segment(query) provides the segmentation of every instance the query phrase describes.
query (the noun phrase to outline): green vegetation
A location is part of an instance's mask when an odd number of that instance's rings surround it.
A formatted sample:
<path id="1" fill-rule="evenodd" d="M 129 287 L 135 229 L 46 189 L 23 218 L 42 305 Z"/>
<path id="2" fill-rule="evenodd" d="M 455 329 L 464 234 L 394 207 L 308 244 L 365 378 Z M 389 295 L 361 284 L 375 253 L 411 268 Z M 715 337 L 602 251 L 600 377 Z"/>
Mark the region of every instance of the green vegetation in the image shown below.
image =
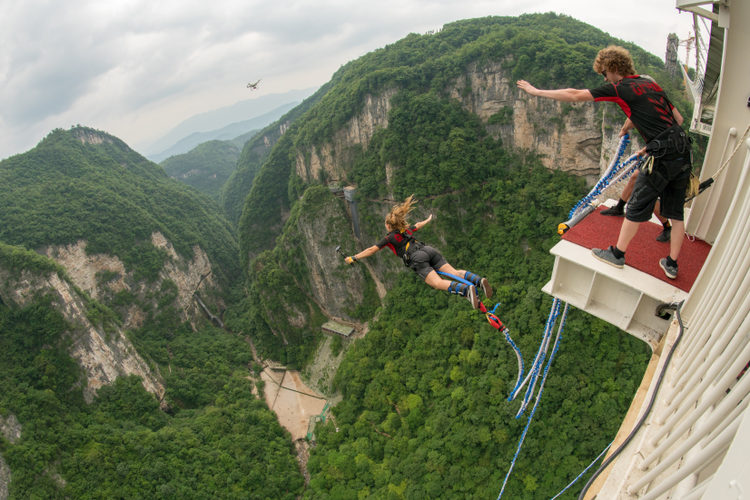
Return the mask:
<path id="1" fill-rule="evenodd" d="M 65 275 L 65 269 L 52 260 L 30 251 L 20 246 L 8 245 L 0 242 L 0 267 L 10 271 L 17 275 L 22 271 L 27 271 L 43 273 L 48 272 L 54 272 L 60 275 Z"/>
<path id="2" fill-rule="evenodd" d="M 22 437 L 15 445 L 0 437 L 0 451 L 12 471 L 10 498 L 267 498 L 294 499 L 301 491 L 303 483 L 288 435 L 279 426 L 275 416 L 250 391 L 246 369 L 250 356 L 247 344 L 221 330 L 178 331 L 173 338 L 165 341 L 173 371 L 167 378 L 169 399 L 196 408 L 187 410 L 175 405 L 170 415 L 163 412 L 154 396 L 144 390 L 138 377 L 119 378 L 112 385 L 101 387 L 93 404 L 87 406 L 82 399 L 80 367 L 65 353 L 70 340 L 65 334 L 69 327 L 46 298 L 41 297 L 26 307 L 12 309 L 0 302 L 0 395 L 0 415 L 15 414 L 22 426 Z"/>
<path id="3" fill-rule="evenodd" d="M 528 413 L 518 421 L 514 417 L 520 403 L 506 401 L 517 374 L 515 355 L 503 337 L 461 299 L 424 286 L 412 273 L 403 271 L 397 286 L 389 290 L 383 310 L 368 334 L 349 351 L 333 382 L 345 397 L 333 410 L 335 422 L 316 428 L 317 444 L 308 463 L 311 477 L 307 498 L 329 495 L 335 498 L 386 498 L 397 490 L 407 498 L 491 498 L 497 495 Z M 549 230 L 562 218 L 570 202 L 583 191 L 581 184 L 565 175 L 515 164 L 484 183 L 475 183 L 457 194 L 443 195 L 420 203 L 420 213 L 436 213 L 438 218 L 424 229 L 421 238 L 430 243 L 445 238 L 444 254 L 452 264 L 489 276 L 498 294 L 487 304 L 501 303 L 498 313 L 522 351 L 528 367 L 538 346 L 552 299 L 539 291 L 548 278 L 553 258 L 547 251 L 558 239 Z M 509 498 L 550 498 L 575 476 L 611 441 L 638 385 L 649 356 L 648 346 L 607 324 L 574 310 L 569 316 L 561 348 L 552 367 L 539 409 L 506 492 Z"/>
<path id="4" fill-rule="evenodd" d="M 251 189 L 254 178 L 268 157 L 271 150 L 282 135 L 282 130 L 297 119 L 319 100 L 321 95 L 325 94 L 329 85 L 324 85 L 312 96 L 308 98 L 301 104 L 287 113 L 277 122 L 270 125 L 253 136 L 252 140 L 248 140 L 243 148 L 235 170 L 223 187 L 220 196 L 220 203 L 228 220 L 236 227 L 242 213 L 244 200 Z"/>
<path id="5" fill-rule="evenodd" d="M 217 271 L 224 280 L 237 273 L 237 252 L 233 232 L 215 204 L 182 184 L 167 177 L 162 169 L 131 150 L 121 141 L 105 133 L 82 127 L 75 127 L 69 131 L 55 130 L 29 152 L 0 161 L 0 242 L 34 249 L 53 244 L 58 245 L 73 244 L 80 240 L 88 241 L 86 250 L 90 254 L 105 253 L 118 256 L 138 278 L 154 279 L 168 256 L 151 243 L 152 232 L 161 232 L 174 246 L 177 253 L 187 258 L 192 258 L 194 245 L 199 245 L 217 265 Z"/>
<path id="6" fill-rule="evenodd" d="M 433 212 L 438 217 L 419 238 L 436 244 L 454 265 L 487 275 L 496 286 L 503 320 L 510 326 L 527 358 L 534 354 L 552 300 L 539 291 L 549 276 L 553 258 L 547 252 L 558 239 L 553 229 L 585 191 L 581 181 L 542 169 L 536 157 L 514 154 L 487 133 L 486 126 L 448 95 L 470 67 L 499 63 L 511 80 L 524 77 L 542 88 L 595 87 L 602 82 L 590 67 L 597 50 L 613 42 L 629 47 L 640 70 L 675 88 L 661 73 L 661 61 L 637 48 L 564 16 L 546 14 L 513 18 L 491 18 L 453 23 L 434 35 L 413 35 L 344 66 L 332 79 L 330 91 L 280 139 L 254 180 L 239 225 L 240 251 L 252 270 L 250 280 L 254 303 L 273 302 L 280 311 L 256 313 L 248 322 L 260 328 L 285 307 L 274 300 L 274 284 L 285 287 L 282 296 L 295 293 L 291 277 L 282 273 L 285 256 L 277 254 L 292 225 L 284 222 L 316 184 L 307 185 L 295 174 L 295 156 L 323 145 L 360 110 L 366 96 L 395 88 L 387 128 L 376 131 L 367 149 L 358 151 L 343 181 L 356 184 L 364 247 L 382 237 L 383 198 L 402 199 L 413 192 L 421 201 L 414 220 Z M 515 358 L 503 339 L 458 299 L 425 287 L 385 251 L 371 259 L 390 289 L 385 306 L 365 339 L 353 345 L 334 381 L 345 399 L 333 409 L 337 421 L 317 429 L 318 444 L 310 458 L 309 498 L 486 497 L 497 494 L 524 421 L 512 419 L 518 404 L 505 401 L 515 377 Z M 554 495 L 612 440 L 650 356 L 646 346 L 609 325 L 574 311 L 568 322 L 566 338 L 547 385 L 547 390 L 508 492 L 511 498 L 535 498 Z M 299 348 L 269 335 L 281 351 L 288 354 Z M 491 120 L 490 126 L 509 122 L 507 109 Z M 276 281 L 256 270 L 274 271 Z"/>
<path id="7" fill-rule="evenodd" d="M 383 214 L 397 201 L 414 192 L 419 201 L 412 221 L 436 214 L 418 238 L 438 247 L 454 266 L 488 276 L 496 289 L 499 312 L 529 364 L 540 339 L 552 299 L 540 291 L 552 269 L 551 247 L 559 240 L 554 229 L 586 190 L 582 180 L 544 169 L 533 152 L 514 152 L 492 134 L 513 122 L 513 107 L 501 108 L 486 124 L 449 96 L 469 94 L 466 73 L 499 67 L 510 80 L 523 77 L 540 87 L 594 87 L 602 82 L 590 67 L 598 48 L 617 42 L 632 50 L 638 70 L 656 77 L 682 112 L 678 85 L 662 74 L 659 58 L 566 16 L 543 14 L 458 21 L 430 35 L 412 35 L 343 66 L 315 95 L 247 142 L 219 197 L 219 203 L 174 180 L 112 136 L 82 127 L 54 131 L 32 151 L 0 162 L 0 272 L 63 273 L 57 265 L 29 250 L 87 240 L 87 252 L 118 255 L 144 291 L 106 288 L 118 273 L 104 271 L 95 276 L 103 291 L 101 303 L 86 297 L 91 321 L 121 325 L 123 311 L 137 307 L 140 323 L 125 333 L 167 388 L 163 402 L 146 392 L 137 378 L 125 377 L 100 389 L 93 403 L 83 401 L 81 368 L 68 354 L 71 330 L 48 296 L 22 307 L 0 300 L 0 385 L 0 415 L 15 414 L 23 426 L 23 438 L 15 444 L 0 438 L 0 452 L 12 470 L 11 496 L 46 498 L 490 498 L 497 495 L 526 418 L 513 419 L 519 403 L 506 400 L 516 376 L 516 359 L 502 336 L 460 298 L 428 288 L 387 251 L 377 253 L 365 266 L 344 267 L 332 248 L 341 243 L 350 254 L 383 236 Z M 577 311 L 572 311 L 539 408 L 507 490 L 509 498 L 544 498 L 559 492 L 612 439 L 641 377 L 649 354 L 648 347 L 613 327 Z M 335 418 L 315 428 L 317 443 L 309 459 L 310 484 L 306 489 L 288 437 L 264 403 L 252 396 L 247 368 L 258 371 L 245 337 L 252 339 L 261 356 L 303 369 L 322 338 L 325 305 L 314 297 L 314 273 L 326 273 L 347 297 L 340 314 L 370 324 L 366 338 L 333 344 L 346 353 L 333 383 L 344 399 L 332 409 Z M 362 238 L 355 244 L 346 205 L 326 185 L 332 175 L 322 172 L 312 182 L 297 175 L 298 160 L 331 143 L 333 135 L 363 108 L 367 96 L 393 91 L 387 128 L 377 129 L 367 146 L 355 145 L 340 159 L 338 185 L 356 184 Z M 224 331 L 186 314 L 178 302 L 177 283 L 157 277 L 170 255 L 150 242 L 154 231 L 162 232 L 181 256 L 191 257 L 196 244 L 206 251 L 222 287 L 215 298 L 227 306 Z M 381 305 L 369 268 L 389 291 Z"/>
<path id="8" fill-rule="evenodd" d="M 221 189 L 235 169 L 240 153 L 240 149 L 230 141 L 212 140 L 199 145 L 187 153 L 173 156 L 166 159 L 160 163 L 167 175 L 189 185 L 218 202 Z"/>

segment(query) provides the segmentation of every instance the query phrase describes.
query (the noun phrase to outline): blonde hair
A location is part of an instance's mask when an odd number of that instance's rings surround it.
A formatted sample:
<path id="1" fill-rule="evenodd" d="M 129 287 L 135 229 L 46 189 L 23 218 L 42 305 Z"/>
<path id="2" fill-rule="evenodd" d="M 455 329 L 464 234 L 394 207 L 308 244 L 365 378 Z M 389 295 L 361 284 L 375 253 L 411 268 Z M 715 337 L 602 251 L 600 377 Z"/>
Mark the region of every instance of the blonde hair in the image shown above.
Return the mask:
<path id="1" fill-rule="evenodd" d="M 392 230 L 399 232 L 405 231 L 408 227 L 408 223 L 406 217 L 412 210 L 416 202 L 413 198 L 413 193 L 402 203 L 393 207 L 384 220 Z"/>
<path id="2" fill-rule="evenodd" d="M 624 77 L 628 76 L 635 75 L 634 63 L 628 50 L 623 47 L 614 45 L 609 46 L 600 50 L 597 55 L 593 64 L 593 68 L 595 72 L 600 73 L 607 71 L 619 74 Z"/>

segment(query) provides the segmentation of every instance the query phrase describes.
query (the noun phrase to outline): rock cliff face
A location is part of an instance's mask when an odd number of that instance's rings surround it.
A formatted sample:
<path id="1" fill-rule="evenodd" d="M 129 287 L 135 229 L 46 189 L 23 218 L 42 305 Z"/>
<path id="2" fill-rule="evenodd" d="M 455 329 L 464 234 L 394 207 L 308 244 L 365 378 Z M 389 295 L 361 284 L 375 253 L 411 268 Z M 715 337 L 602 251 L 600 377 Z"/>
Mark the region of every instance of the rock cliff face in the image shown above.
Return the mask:
<path id="1" fill-rule="evenodd" d="M 69 353 L 81 366 L 86 377 L 86 384 L 83 390 L 85 399 L 90 402 L 99 387 L 112 382 L 120 375 L 139 375 L 146 390 L 153 393 L 161 400 L 164 394 L 164 387 L 158 376 L 154 374 L 124 334 L 121 328 L 113 327 L 107 330 L 99 325 L 94 325 L 88 318 L 86 300 L 70 282 L 62 279 L 55 273 L 39 275 L 24 271 L 18 277 L 0 268 L 0 282 L 4 283 L 0 291 L 0 296 L 4 302 L 23 307 L 39 295 L 51 295 L 54 307 L 59 310 L 70 327 L 67 334 L 71 341 Z"/>
<path id="2" fill-rule="evenodd" d="M 365 286 L 365 278 L 360 269 L 342 269 L 341 258 L 335 251 L 336 239 L 350 230 L 343 200 L 336 200 L 331 196 L 329 202 L 316 205 L 312 203 L 307 204 L 295 220 L 294 236 L 293 240 L 300 246 L 305 267 L 309 272 L 309 289 L 313 299 L 328 316 L 349 321 L 354 321 L 350 314 L 352 309 L 364 300 L 363 293 Z"/>
<path id="3" fill-rule="evenodd" d="M 9 486 L 11 478 L 11 472 L 7 464 L 4 460 L 0 454 L 0 500 L 7 500 L 9 493 Z"/>
<path id="4" fill-rule="evenodd" d="M 21 438 L 21 426 L 15 415 L 11 414 L 4 416 L 0 413 L 0 433 L 9 443 L 14 444 Z M 0 453 L 0 500 L 7 500 L 9 497 L 9 486 L 11 478 L 11 470 Z"/>
<path id="5" fill-rule="evenodd" d="M 384 128 L 388 126 L 388 113 L 391 108 L 391 99 L 396 92 L 394 88 L 375 96 L 370 95 L 366 96 L 362 111 L 357 115 L 348 121 L 347 125 L 336 133 L 330 143 L 314 146 L 308 151 L 298 151 L 296 158 L 296 173 L 307 182 L 318 179 L 321 171 L 325 171 L 329 180 L 335 182 L 341 180 L 351 160 L 351 154 L 353 146 L 360 146 L 366 150 L 375 131 L 379 128 Z"/>
<path id="6" fill-rule="evenodd" d="M 543 164 L 549 169 L 566 171 L 586 178 L 592 184 L 608 164 L 608 156 L 612 150 L 602 146 L 617 142 L 617 134 L 625 117 L 608 111 L 606 105 L 587 103 L 565 103 L 528 96 L 519 92 L 499 62 L 481 66 L 474 64 L 446 90 L 450 97 L 461 102 L 466 109 L 480 117 L 494 137 L 500 137 L 506 146 L 534 151 L 541 155 Z M 350 163 L 352 147 L 359 146 L 366 149 L 375 130 L 388 127 L 388 113 L 391 108 L 391 99 L 398 89 L 388 89 L 380 94 L 367 96 L 361 112 L 350 120 L 347 125 L 336 133 L 330 143 L 317 145 L 306 151 L 298 151 L 296 157 L 296 173 L 306 181 L 320 179 L 320 172 L 324 171 L 329 181 L 338 181 L 344 177 L 343 173 Z"/>
<path id="7" fill-rule="evenodd" d="M 6 416 L 0 415 L 0 433 L 6 440 L 12 444 L 16 443 L 21 437 L 22 427 L 14 414 L 10 414 Z"/>
<path id="8" fill-rule="evenodd" d="M 606 161 L 602 156 L 602 142 L 605 135 L 602 125 L 602 109 L 590 103 L 563 103 L 547 99 L 532 97 L 518 91 L 515 84 L 504 71 L 499 62 L 483 66 L 473 65 L 455 84 L 449 91 L 452 97 L 462 102 L 465 108 L 479 116 L 494 136 L 500 137 L 505 145 L 538 152 L 542 157 L 543 164 L 549 169 L 566 171 L 587 178 L 590 182 L 599 177 L 601 168 L 606 166 Z"/>
<path id="9" fill-rule="evenodd" d="M 144 300 L 149 290 L 159 286 L 156 284 L 148 284 L 136 281 L 126 272 L 124 264 L 116 257 L 101 254 L 91 255 L 86 254 L 86 241 L 80 241 L 75 244 L 56 247 L 48 247 L 44 253 L 65 268 L 73 283 L 96 300 L 105 301 L 117 293 L 125 290 Z M 177 305 L 184 321 L 189 321 L 194 324 L 196 316 L 201 313 L 193 297 L 195 293 L 204 290 L 215 288 L 216 284 L 211 271 L 211 265 L 207 255 L 199 246 L 194 247 L 194 258 L 188 261 L 178 256 L 172 244 L 160 233 L 152 233 L 151 241 L 153 245 L 166 251 L 169 258 L 161 272 L 159 281 L 170 280 L 176 284 L 178 293 Z M 144 318 L 141 309 L 132 305 L 125 315 L 123 328 L 127 329 L 140 327 Z"/>
<path id="10" fill-rule="evenodd" d="M 564 103 L 529 96 L 519 90 L 498 61 L 483 65 L 472 65 L 446 89 L 446 94 L 482 120 L 488 132 L 507 147 L 537 152 L 546 168 L 566 171 L 585 178 L 592 185 L 607 166 L 618 141 L 617 133 L 624 118 L 613 106 L 590 103 Z M 340 213 L 342 206 L 348 213 L 348 208 L 343 201 L 339 203 L 324 202 L 319 207 L 307 206 L 299 216 L 289 218 L 286 235 L 294 235 L 293 242 L 279 242 L 288 254 L 294 248 L 304 261 L 305 277 L 297 281 L 296 286 L 302 295 L 316 304 L 326 316 L 356 323 L 351 313 L 357 306 L 373 299 L 364 299 L 364 286 L 379 285 L 376 275 L 388 279 L 390 269 L 381 268 L 370 274 L 366 266 L 354 266 L 346 277 L 338 276 L 340 265 L 333 250 L 335 244 L 330 238 L 351 240 L 351 227 L 347 224 L 350 214 Z M 295 172 L 305 182 L 323 181 L 332 186 L 341 185 L 359 149 L 367 149 L 375 132 L 379 129 L 388 127 L 388 117 L 397 88 L 389 88 L 376 95 L 367 95 L 359 112 L 327 142 L 294 151 Z M 274 299 L 285 303 L 288 325 L 294 328 L 303 327 L 310 319 L 305 307 L 284 295 Z M 393 171 L 399 165 L 386 165 L 386 183 L 390 185 Z M 360 244 L 366 246 L 376 237 L 363 236 Z M 331 221 L 339 219 L 343 214 L 344 220 L 337 230 Z M 276 325 L 275 330 L 284 331 L 284 325 Z M 263 291 L 264 296 L 275 292 Z"/>
<path id="11" fill-rule="evenodd" d="M 0 298 L 7 304 L 15 304 L 22 307 L 38 296 L 47 294 L 53 297 L 53 304 L 63 315 L 70 328 L 67 334 L 71 341 L 69 353 L 81 366 L 86 378 L 84 396 L 90 402 L 99 387 L 112 382 L 119 376 L 136 375 L 142 378 L 144 387 L 162 401 L 165 389 L 161 378 L 138 353 L 124 332 L 141 326 L 145 313 L 138 305 L 158 300 L 151 291 L 159 289 L 164 279 L 175 283 L 177 291 L 175 303 L 184 321 L 195 323 L 203 312 L 194 299 L 195 292 L 205 291 L 208 297 L 216 286 L 208 257 L 198 246 L 191 261 L 178 256 L 171 244 L 159 233 L 153 233 L 151 243 L 167 252 L 169 258 L 161 272 L 158 282 L 149 284 L 135 280 L 118 258 L 107 255 L 87 255 L 85 240 L 72 245 L 46 248 L 45 254 L 66 269 L 67 279 L 63 279 L 55 273 L 43 275 L 26 271 L 12 273 L 0 267 Z M 89 318 L 87 308 L 90 297 L 105 304 L 119 291 L 127 291 L 138 299 L 124 314 L 122 326 L 93 324 Z M 213 308 L 223 305 L 214 303 Z"/>

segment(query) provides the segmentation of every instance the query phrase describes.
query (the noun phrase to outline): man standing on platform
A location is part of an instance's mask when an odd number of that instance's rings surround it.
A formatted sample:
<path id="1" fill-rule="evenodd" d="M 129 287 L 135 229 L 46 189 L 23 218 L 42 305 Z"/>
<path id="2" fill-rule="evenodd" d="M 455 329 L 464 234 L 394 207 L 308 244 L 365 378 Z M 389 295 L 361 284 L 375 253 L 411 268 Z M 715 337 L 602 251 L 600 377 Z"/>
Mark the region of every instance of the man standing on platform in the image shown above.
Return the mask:
<path id="1" fill-rule="evenodd" d="M 648 77 L 636 75 L 632 58 L 627 50 L 618 46 L 610 46 L 599 51 L 593 65 L 594 70 L 603 76 L 607 83 L 594 89 L 568 89 L 546 90 L 538 89 L 525 80 L 519 80 L 516 86 L 530 95 L 570 102 L 597 101 L 611 101 L 617 103 L 625 113 L 627 118 L 620 132 L 621 137 L 635 127 L 647 145 L 639 153 L 648 155 L 645 165 L 637 179 L 616 244 L 606 249 L 591 249 L 597 259 L 619 268 L 623 267 L 628 246 L 640 227 L 640 223 L 649 220 L 657 200 L 661 200 L 661 215 L 671 220 L 673 228 L 669 255 L 658 262 L 668 278 L 676 279 L 678 271 L 677 261 L 684 238 L 684 201 L 691 174 L 691 160 L 690 141 L 681 126 L 683 118 L 657 83 Z"/>

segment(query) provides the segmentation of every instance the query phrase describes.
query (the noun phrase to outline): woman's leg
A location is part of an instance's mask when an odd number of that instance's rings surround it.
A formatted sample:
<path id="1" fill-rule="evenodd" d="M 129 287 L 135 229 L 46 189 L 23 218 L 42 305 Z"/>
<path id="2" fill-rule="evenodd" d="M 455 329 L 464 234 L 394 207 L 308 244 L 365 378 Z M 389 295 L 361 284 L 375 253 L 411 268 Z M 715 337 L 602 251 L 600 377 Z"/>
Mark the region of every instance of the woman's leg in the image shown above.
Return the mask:
<path id="1" fill-rule="evenodd" d="M 472 308 L 477 309 L 479 306 L 479 300 L 477 294 L 476 287 L 473 285 L 469 285 L 456 281 L 442 279 L 438 273 L 432 268 L 425 278 L 425 283 L 436 289 L 448 291 L 449 293 L 459 295 L 468 299 L 472 305 Z M 441 270 L 445 269 L 445 272 L 450 272 L 443 266 L 441 266 Z M 450 269 L 455 272 L 456 270 L 451 267 Z"/>
<path id="2" fill-rule="evenodd" d="M 485 296 L 489 298 L 493 295 L 493 290 L 487 279 L 465 270 L 457 270 L 447 263 L 439 268 L 439 271 L 456 276 L 466 281 L 473 283 L 476 287 L 484 292 Z"/>
<path id="3" fill-rule="evenodd" d="M 435 270 L 431 270 L 428 274 L 425 279 L 425 283 L 432 287 L 436 289 L 443 290 L 447 290 L 452 282 L 451 280 L 443 279 L 440 276 Z"/>
<path id="4" fill-rule="evenodd" d="M 445 264 L 441 266 L 438 270 L 441 272 L 449 274 L 464 279 L 466 272 L 465 270 L 457 270 L 450 265 L 447 261 Z"/>

